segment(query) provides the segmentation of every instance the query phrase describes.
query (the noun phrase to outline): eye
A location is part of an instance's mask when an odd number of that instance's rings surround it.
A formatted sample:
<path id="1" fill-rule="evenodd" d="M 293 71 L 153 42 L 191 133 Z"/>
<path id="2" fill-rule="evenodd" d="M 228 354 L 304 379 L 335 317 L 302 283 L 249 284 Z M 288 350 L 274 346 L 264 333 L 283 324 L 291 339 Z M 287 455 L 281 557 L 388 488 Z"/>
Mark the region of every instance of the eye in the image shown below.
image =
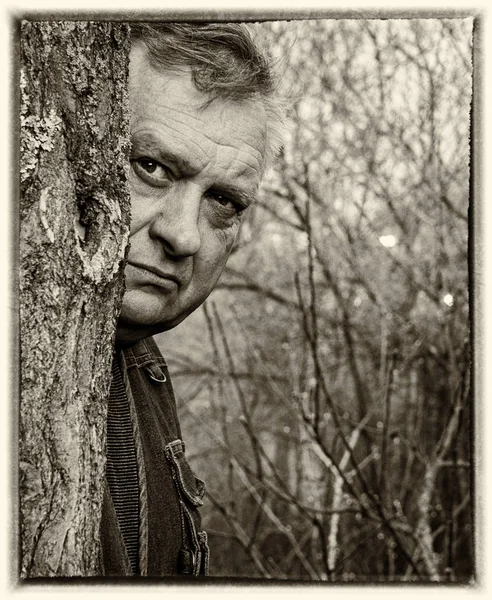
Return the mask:
<path id="1" fill-rule="evenodd" d="M 158 187 L 167 184 L 172 178 L 172 173 L 167 167 L 152 159 L 147 157 L 130 160 L 134 171 L 138 177 L 150 185 Z"/>
<path id="2" fill-rule="evenodd" d="M 235 203 L 229 198 L 221 194 L 214 194 L 213 196 L 215 201 L 219 203 L 220 205 L 225 207 L 228 206 L 235 207 Z"/>
<path id="3" fill-rule="evenodd" d="M 158 164 L 150 159 L 138 159 L 140 160 L 136 161 L 139 165 L 149 173 L 153 173 L 157 170 Z"/>
<path id="4" fill-rule="evenodd" d="M 207 195 L 212 200 L 213 200 L 221 211 L 231 215 L 239 214 L 245 210 L 246 206 L 242 203 L 236 199 L 228 195 L 223 193 L 210 190 Z"/>

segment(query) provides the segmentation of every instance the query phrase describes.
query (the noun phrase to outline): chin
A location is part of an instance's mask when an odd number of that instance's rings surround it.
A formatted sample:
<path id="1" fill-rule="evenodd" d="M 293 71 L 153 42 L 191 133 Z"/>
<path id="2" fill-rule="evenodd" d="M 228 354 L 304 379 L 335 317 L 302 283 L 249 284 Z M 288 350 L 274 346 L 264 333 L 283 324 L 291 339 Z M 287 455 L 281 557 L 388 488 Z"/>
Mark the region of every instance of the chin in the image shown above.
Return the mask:
<path id="1" fill-rule="evenodd" d="M 183 311 L 176 298 L 172 299 L 151 294 L 137 290 L 129 290 L 124 294 L 120 316 L 120 321 L 131 327 L 155 327 L 161 324 L 170 323 L 176 320 Z"/>
<path id="2" fill-rule="evenodd" d="M 194 309 L 158 311 L 154 310 L 150 307 L 136 307 L 124 302 L 119 317 L 117 327 L 117 340 L 128 337 L 135 341 L 169 330 L 175 327 L 185 319 Z"/>
<path id="3" fill-rule="evenodd" d="M 135 311 L 127 309 L 123 307 L 119 316 L 118 325 L 121 325 L 129 329 L 139 329 L 157 332 L 166 330 L 171 328 L 178 324 L 182 319 L 176 316 L 170 315 L 164 315 L 157 313 L 148 311 L 143 311 L 135 313 Z"/>
<path id="4" fill-rule="evenodd" d="M 130 290 L 125 293 L 117 327 L 117 340 L 121 341 L 127 338 L 136 341 L 171 329 L 177 326 L 201 305 L 209 294 L 207 294 L 194 302 L 190 302 L 184 306 L 174 298 L 172 302 L 167 298 L 153 296 L 140 290 Z"/>

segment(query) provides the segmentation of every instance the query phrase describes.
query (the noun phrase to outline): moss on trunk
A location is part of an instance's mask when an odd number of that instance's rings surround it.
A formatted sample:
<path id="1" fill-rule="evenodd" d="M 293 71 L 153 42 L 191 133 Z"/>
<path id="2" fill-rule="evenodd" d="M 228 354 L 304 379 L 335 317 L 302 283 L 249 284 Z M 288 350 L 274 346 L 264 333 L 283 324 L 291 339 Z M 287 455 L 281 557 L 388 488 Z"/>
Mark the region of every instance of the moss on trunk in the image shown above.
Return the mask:
<path id="1" fill-rule="evenodd" d="M 129 40 L 128 25 L 99 22 L 23 22 L 21 31 L 20 258 L 21 393 L 19 443 L 20 477 L 21 577 L 86 576 L 98 574 L 98 533 L 104 476 L 105 419 L 115 325 L 123 291 L 123 266 L 129 231 L 129 194 L 126 181 L 128 138 L 127 84 Z"/>

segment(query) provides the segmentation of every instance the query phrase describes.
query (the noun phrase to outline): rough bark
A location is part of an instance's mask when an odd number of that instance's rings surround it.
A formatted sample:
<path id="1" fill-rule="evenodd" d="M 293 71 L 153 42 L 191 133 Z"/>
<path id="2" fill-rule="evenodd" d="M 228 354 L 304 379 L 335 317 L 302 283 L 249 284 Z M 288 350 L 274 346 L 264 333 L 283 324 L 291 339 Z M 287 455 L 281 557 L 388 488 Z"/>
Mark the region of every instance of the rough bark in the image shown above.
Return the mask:
<path id="1" fill-rule="evenodd" d="M 21 183 L 20 212 L 20 319 L 21 371 L 20 423 L 19 427 L 21 578 L 98 575 L 98 536 L 104 467 L 106 401 L 109 382 L 115 325 L 123 290 L 123 266 L 129 231 L 129 195 L 126 182 L 128 142 L 127 82 L 128 64 L 128 28 L 125 24 L 77 22 L 24 22 L 21 31 L 21 128 L 20 151 Z"/>

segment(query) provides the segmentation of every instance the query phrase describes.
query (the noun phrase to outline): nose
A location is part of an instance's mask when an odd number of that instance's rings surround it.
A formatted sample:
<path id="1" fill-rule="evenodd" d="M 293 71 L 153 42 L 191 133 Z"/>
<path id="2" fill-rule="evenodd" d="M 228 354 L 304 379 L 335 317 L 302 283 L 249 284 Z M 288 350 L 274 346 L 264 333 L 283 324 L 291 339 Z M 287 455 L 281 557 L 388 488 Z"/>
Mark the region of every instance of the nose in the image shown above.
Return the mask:
<path id="1" fill-rule="evenodd" d="M 154 238 L 158 238 L 164 246 L 167 254 L 176 258 L 191 256 L 197 253 L 201 243 L 199 227 L 199 219 L 201 199 L 201 192 L 192 183 L 183 183 L 164 196 L 160 202 L 158 211 L 152 220 L 149 231 L 149 235 Z"/>

